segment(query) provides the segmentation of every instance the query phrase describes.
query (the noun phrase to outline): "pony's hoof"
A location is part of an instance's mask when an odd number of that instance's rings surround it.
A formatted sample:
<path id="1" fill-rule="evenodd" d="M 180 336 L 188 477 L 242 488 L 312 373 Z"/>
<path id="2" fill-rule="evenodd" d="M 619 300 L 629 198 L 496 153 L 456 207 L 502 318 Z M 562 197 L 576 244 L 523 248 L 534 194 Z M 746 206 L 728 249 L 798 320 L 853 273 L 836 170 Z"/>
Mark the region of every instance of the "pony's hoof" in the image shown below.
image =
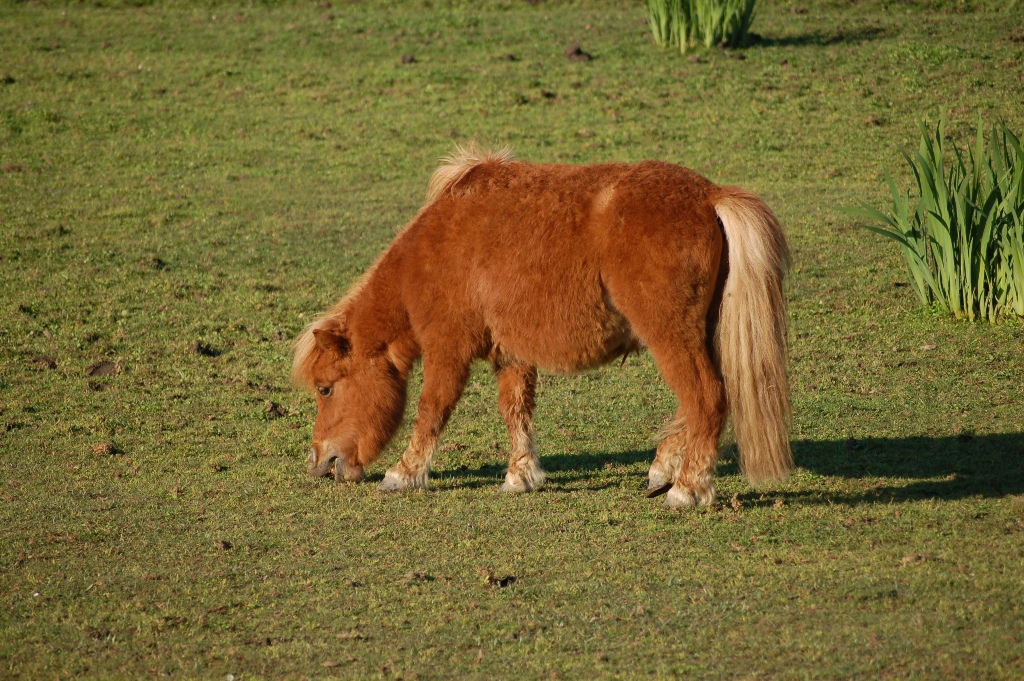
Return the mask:
<path id="1" fill-rule="evenodd" d="M 669 473 L 656 466 L 657 462 L 649 469 L 649 482 L 646 494 L 646 498 L 653 498 L 665 493 L 672 487 L 673 479 Z"/>
<path id="2" fill-rule="evenodd" d="M 650 482 L 645 494 L 646 498 L 653 498 L 659 496 L 668 492 L 672 485 L 669 481 L 662 484 L 655 483 L 651 483 Z"/>
<path id="3" fill-rule="evenodd" d="M 666 509 L 672 510 L 676 509 L 710 505 L 714 501 L 715 495 L 715 491 L 713 486 L 702 488 L 693 489 L 677 484 L 672 486 L 667 495 L 664 505 Z"/>
<path id="4" fill-rule="evenodd" d="M 422 481 L 412 478 L 390 468 L 385 474 L 384 478 L 378 486 L 378 491 L 389 492 L 394 492 L 427 487 L 425 476 Z"/>
<path id="5" fill-rule="evenodd" d="M 510 470 L 506 474 L 505 480 L 501 488 L 501 492 L 506 493 L 523 493 L 533 491 L 539 488 L 544 484 L 546 477 L 543 471 L 538 467 L 533 467 L 519 470 L 515 472 Z"/>

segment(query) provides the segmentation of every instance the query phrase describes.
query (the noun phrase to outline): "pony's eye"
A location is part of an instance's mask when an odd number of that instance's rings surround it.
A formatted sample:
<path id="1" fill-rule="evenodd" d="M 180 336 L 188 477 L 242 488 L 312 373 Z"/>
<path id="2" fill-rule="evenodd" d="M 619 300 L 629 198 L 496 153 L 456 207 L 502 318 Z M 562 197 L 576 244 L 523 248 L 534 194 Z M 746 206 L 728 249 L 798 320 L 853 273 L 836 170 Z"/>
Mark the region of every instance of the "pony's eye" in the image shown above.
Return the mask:
<path id="1" fill-rule="evenodd" d="M 317 389 L 320 395 L 326 397 L 330 396 L 333 390 L 332 386 L 319 386 Z"/>

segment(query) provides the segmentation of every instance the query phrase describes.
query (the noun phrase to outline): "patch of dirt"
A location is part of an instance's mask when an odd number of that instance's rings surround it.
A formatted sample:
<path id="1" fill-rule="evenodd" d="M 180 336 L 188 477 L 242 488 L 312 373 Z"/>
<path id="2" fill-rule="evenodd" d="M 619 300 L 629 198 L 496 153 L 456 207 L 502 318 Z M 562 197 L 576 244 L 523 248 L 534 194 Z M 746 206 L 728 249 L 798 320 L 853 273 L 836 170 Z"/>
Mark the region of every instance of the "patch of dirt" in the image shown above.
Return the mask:
<path id="1" fill-rule="evenodd" d="M 158 271 L 165 269 L 168 264 L 160 258 L 154 255 L 150 255 L 142 258 L 136 263 L 140 269 Z"/>
<path id="2" fill-rule="evenodd" d="M 357 630 L 354 630 L 349 632 L 343 632 L 336 635 L 337 638 L 343 640 L 368 640 L 369 637 L 363 633 Z"/>
<path id="3" fill-rule="evenodd" d="M 588 62 L 593 59 L 592 55 L 582 50 L 578 43 L 575 43 L 566 50 L 565 55 L 570 61 L 579 62 Z"/>
<path id="4" fill-rule="evenodd" d="M 123 362 L 119 360 L 116 363 L 108 360 L 102 360 L 91 365 L 86 368 L 86 374 L 91 377 L 102 376 L 110 376 L 118 374 L 123 370 Z"/>
<path id="5" fill-rule="evenodd" d="M 39 368 L 52 370 L 57 368 L 56 358 L 48 355 L 37 355 L 31 358 L 30 362 Z"/>
<path id="6" fill-rule="evenodd" d="M 926 560 L 926 557 L 920 554 L 910 554 L 903 557 L 900 562 L 901 567 L 905 567 L 923 562 Z"/>
<path id="7" fill-rule="evenodd" d="M 499 588 L 505 588 L 510 586 L 517 581 L 517 577 L 513 575 L 507 575 L 500 577 L 496 576 L 492 569 L 488 567 L 480 568 L 480 573 L 485 583 L 492 587 Z"/>
<path id="8" fill-rule="evenodd" d="M 268 646 L 268 647 L 273 645 L 273 640 L 269 637 L 263 637 L 257 636 L 245 639 L 245 645 L 264 646 Z"/>
<path id="9" fill-rule="evenodd" d="M 253 285 L 254 290 L 259 291 L 265 293 L 272 293 L 281 292 L 281 287 L 273 284 L 264 283 L 260 284 Z"/>
<path id="10" fill-rule="evenodd" d="M 195 341 L 189 348 L 189 353 L 207 357 L 216 357 L 222 353 L 208 344 L 200 341 Z"/>
<path id="11" fill-rule="evenodd" d="M 400 584 L 407 585 L 419 582 L 427 582 L 436 580 L 433 576 L 423 572 L 411 572 L 397 582 Z"/>
<path id="12" fill-rule="evenodd" d="M 286 408 L 279 404 L 269 400 L 267 400 L 264 406 L 264 413 L 271 418 L 278 418 L 286 416 L 290 413 Z"/>
<path id="13" fill-rule="evenodd" d="M 97 640 L 102 640 L 107 638 L 111 632 L 105 629 L 101 629 L 91 626 L 85 626 L 84 632 L 88 637 Z"/>

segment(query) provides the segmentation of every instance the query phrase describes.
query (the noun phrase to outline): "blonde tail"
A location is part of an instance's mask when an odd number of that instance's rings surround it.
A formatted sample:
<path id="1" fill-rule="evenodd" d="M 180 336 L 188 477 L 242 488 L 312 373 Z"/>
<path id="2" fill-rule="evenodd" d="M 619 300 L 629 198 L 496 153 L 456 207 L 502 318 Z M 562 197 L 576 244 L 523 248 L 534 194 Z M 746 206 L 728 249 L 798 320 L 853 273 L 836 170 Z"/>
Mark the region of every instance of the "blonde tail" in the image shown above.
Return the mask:
<path id="1" fill-rule="evenodd" d="M 790 404 L 787 374 L 787 327 L 783 280 L 789 261 L 788 249 L 778 220 L 764 202 L 752 193 L 733 187 L 722 187 L 712 197 L 712 203 L 723 226 L 728 248 L 728 275 L 725 283 L 716 340 L 720 365 L 731 410 L 742 470 L 752 485 L 785 479 L 793 465 L 789 439 Z"/>

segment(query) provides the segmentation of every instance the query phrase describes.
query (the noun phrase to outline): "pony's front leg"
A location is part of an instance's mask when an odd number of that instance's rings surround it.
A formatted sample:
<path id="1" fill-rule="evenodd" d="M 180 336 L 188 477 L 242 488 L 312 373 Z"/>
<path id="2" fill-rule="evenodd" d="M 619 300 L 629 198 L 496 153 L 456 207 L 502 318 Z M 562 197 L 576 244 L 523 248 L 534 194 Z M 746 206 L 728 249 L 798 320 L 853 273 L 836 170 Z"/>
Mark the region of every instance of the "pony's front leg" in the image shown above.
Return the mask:
<path id="1" fill-rule="evenodd" d="M 508 469 L 501 490 L 505 492 L 527 492 L 535 490 L 544 484 L 545 477 L 535 450 L 532 423 L 537 372 L 536 368 L 525 364 L 516 363 L 497 367 L 499 409 L 508 429 L 511 447 Z"/>
<path id="2" fill-rule="evenodd" d="M 386 471 L 385 476 L 378 489 L 382 491 L 397 491 L 428 487 L 429 472 L 438 439 L 463 391 L 469 374 L 469 361 L 441 360 L 424 355 L 424 381 L 414 430 L 409 446 L 398 463 Z"/>
<path id="3" fill-rule="evenodd" d="M 377 488 L 382 491 L 398 491 L 428 487 L 429 472 L 436 446 L 439 430 L 427 429 L 424 433 L 418 426 L 423 417 L 419 417 L 410 444 L 398 463 L 386 471 L 384 478 Z"/>

